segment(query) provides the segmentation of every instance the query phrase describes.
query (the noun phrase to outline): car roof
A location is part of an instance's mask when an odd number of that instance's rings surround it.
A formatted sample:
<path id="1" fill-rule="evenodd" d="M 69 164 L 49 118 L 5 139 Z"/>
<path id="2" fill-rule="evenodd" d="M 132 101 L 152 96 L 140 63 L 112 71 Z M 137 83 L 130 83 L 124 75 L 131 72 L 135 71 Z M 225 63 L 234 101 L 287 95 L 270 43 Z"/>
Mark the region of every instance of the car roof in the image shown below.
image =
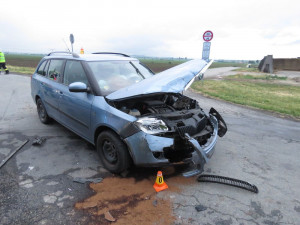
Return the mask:
<path id="1" fill-rule="evenodd" d="M 82 61 L 138 61 L 138 59 L 131 57 L 121 53 L 105 53 L 85 54 L 80 54 L 64 52 L 52 52 L 54 53 L 49 53 L 48 55 L 43 58 L 46 59 L 72 59 Z"/>

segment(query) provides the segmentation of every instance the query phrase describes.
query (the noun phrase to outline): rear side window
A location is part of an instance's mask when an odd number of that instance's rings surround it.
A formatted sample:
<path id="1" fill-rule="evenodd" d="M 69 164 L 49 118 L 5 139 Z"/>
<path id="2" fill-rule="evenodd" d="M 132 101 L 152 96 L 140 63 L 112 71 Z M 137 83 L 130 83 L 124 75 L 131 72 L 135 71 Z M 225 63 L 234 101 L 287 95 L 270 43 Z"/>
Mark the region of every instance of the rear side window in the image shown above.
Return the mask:
<path id="1" fill-rule="evenodd" d="M 39 67 L 37 73 L 40 75 L 45 76 L 46 74 L 46 68 L 45 70 L 46 66 L 46 63 L 49 61 L 45 60 Z"/>
<path id="2" fill-rule="evenodd" d="M 72 60 L 66 62 L 66 64 L 64 74 L 64 79 L 63 83 L 67 85 L 68 85 L 74 82 L 80 82 L 84 83 L 88 85 L 88 81 L 86 75 L 82 66 L 80 62 L 78 61 L 70 61 Z"/>
<path id="3" fill-rule="evenodd" d="M 61 81 L 61 77 L 64 61 L 65 60 L 51 60 L 50 63 L 48 71 L 48 77 L 53 80 L 59 82 Z"/>

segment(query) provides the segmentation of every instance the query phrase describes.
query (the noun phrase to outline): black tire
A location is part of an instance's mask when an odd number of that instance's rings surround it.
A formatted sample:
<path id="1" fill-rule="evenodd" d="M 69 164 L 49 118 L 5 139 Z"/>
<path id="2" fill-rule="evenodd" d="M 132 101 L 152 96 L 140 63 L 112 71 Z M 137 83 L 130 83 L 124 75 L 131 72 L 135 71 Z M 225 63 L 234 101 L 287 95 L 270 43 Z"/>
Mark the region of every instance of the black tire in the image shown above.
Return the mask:
<path id="1" fill-rule="evenodd" d="M 113 173 L 120 173 L 128 169 L 131 163 L 131 159 L 126 146 L 119 137 L 118 135 L 111 131 L 104 131 L 99 134 L 99 135 L 97 139 L 97 151 L 102 162 L 104 167 L 108 170 Z"/>
<path id="2" fill-rule="evenodd" d="M 42 102 L 40 98 L 37 101 L 37 110 L 39 117 L 40 121 L 45 124 L 48 124 L 49 123 L 51 119 L 48 115 L 43 103 Z"/>

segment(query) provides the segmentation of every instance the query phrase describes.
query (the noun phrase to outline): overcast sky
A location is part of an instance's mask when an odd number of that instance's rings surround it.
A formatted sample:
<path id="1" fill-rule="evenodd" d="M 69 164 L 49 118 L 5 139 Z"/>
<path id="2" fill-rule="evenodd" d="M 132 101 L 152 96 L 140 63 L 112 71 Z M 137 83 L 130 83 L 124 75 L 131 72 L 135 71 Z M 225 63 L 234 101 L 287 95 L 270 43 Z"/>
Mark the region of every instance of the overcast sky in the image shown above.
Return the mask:
<path id="1" fill-rule="evenodd" d="M 69 34 L 73 33 L 75 38 L 74 51 L 79 52 L 82 46 L 86 53 L 98 51 L 108 51 L 121 52 L 129 54 L 165 57 L 178 57 L 201 58 L 203 41 L 202 36 L 204 31 L 211 30 L 214 34 L 211 46 L 211 58 L 218 59 L 261 59 L 266 55 L 271 54 L 275 57 L 300 57 L 300 0 L 287 0 L 283 1 L 275 0 L 239 0 L 211 0 L 207 1 L 195 0 L 113 0 L 77 1 L 53 0 L 49 1 L 33 0 L 10 0 L 1 3 L 0 24 L 0 48 L 4 51 L 16 52 L 45 53 L 54 50 L 66 50 L 66 43 L 70 49 Z"/>

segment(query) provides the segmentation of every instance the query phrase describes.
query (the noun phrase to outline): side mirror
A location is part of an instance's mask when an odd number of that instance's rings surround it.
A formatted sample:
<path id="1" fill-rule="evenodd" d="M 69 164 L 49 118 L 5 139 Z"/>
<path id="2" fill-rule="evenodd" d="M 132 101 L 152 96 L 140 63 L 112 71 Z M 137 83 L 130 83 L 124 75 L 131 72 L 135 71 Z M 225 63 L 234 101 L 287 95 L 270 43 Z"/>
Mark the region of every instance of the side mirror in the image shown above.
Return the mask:
<path id="1" fill-rule="evenodd" d="M 73 82 L 75 83 L 71 83 L 69 86 L 69 91 L 72 92 L 88 92 L 88 88 L 86 84 L 81 82 Z"/>

